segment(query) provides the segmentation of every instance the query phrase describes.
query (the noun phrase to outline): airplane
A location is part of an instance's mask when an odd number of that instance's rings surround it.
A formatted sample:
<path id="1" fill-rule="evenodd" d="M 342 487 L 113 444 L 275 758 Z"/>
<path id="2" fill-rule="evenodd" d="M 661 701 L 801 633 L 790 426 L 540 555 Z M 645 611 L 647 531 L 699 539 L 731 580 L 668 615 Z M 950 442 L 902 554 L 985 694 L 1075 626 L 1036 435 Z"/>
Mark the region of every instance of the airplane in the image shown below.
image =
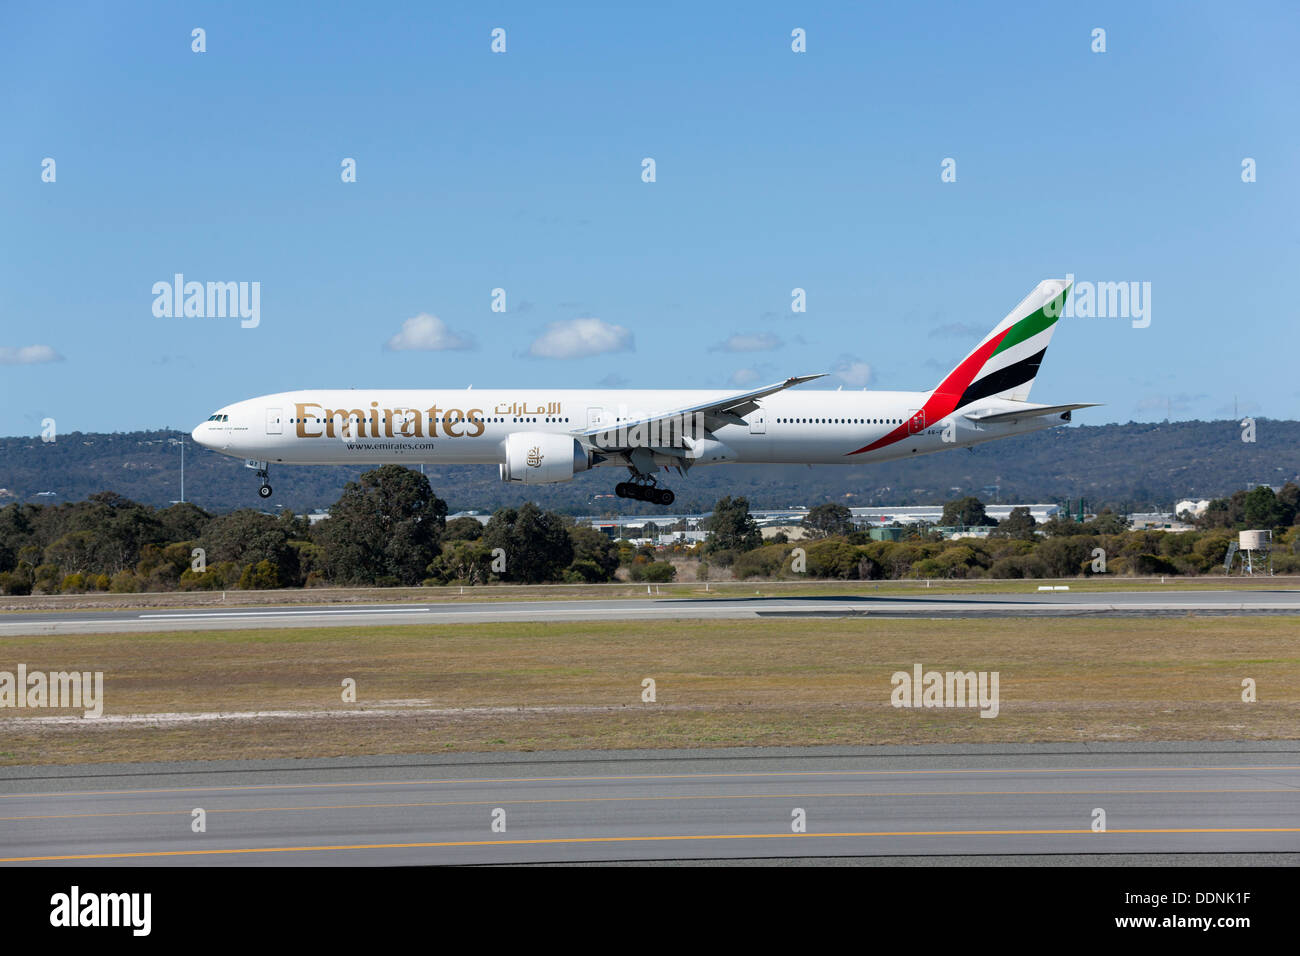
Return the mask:
<path id="1" fill-rule="evenodd" d="M 826 374 L 802 375 L 749 391 L 531 388 L 457 389 L 314 389 L 276 393 L 224 406 L 191 432 L 195 443 L 243 460 L 261 478 L 260 497 L 271 497 L 270 464 L 497 464 L 502 481 L 532 484 L 567 482 L 581 472 L 604 467 L 625 468 L 631 478 L 614 486 L 617 496 L 670 506 L 676 497 L 659 479 L 670 468 L 684 477 L 693 466 L 729 463 L 865 464 L 961 448 L 1069 423 L 1073 411 L 1099 403 L 1041 405 L 1027 400 L 1070 288 L 1069 280 L 1042 281 L 935 387 L 927 391 L 859 391 L 795 389 Z"/>

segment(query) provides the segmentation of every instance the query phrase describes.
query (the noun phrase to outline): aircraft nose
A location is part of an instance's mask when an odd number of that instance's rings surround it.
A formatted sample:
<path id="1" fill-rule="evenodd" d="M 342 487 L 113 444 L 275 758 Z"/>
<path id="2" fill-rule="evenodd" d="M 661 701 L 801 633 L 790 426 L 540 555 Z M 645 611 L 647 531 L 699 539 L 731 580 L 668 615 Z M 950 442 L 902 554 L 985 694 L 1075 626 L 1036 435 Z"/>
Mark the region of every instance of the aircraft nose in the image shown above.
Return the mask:
<path id="1" fill-rule="evenodd" d="M 191 434 L 192 438 L 195 443 L 206 447 L 208 443 L 205 439 L 205 428 L 206 422 L 194 428 Z"/>

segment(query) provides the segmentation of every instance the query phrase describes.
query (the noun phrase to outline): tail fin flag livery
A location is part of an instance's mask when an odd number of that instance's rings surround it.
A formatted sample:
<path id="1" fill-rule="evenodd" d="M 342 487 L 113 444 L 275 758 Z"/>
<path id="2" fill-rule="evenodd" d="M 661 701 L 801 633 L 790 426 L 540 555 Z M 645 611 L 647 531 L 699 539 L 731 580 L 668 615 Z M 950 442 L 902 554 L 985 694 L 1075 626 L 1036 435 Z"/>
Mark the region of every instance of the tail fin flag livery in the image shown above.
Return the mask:
<path id="1" fill-rule="evenodd" d="M 1063 280 L 1044 280 L 1012 310 L 935 390 L 936 394 L 956 397 L 952 410 L 957 410 L 982 398 L 1004 397 L 1023 402 L 1028 401 L 1029 393 L 1069 293 L 1069 284 Z"/>
<path id="2" fill-rule="evenodd" d="M 567 387 L 308 389 L 266 395 L 226 405 L 192 431 L 195 442 L 244 461 L 262 481 L 258 494 L 270 497 L 269 469 L 272 464 L 448 464 L 497 465 L 502 481 L 534 485 L 570 481 L 580 472 L 615 466 L 631 475 L 613 489 L 618 496 L 669 506 L 676 496 L 659 482 L 668 468 L 684 476 L 695 466 L 726 463 L 837 464 L 876 462 L 970 446 L 1069 423 L 1072 411 L 1093 403 L 1041 405 L 1027 401 L 1070 289 L 1069 280 L 1041 281 L 932 391 L 843 391 L 802 387 L 822 375 L 799 375 L 752 390 L 571 388 Z"/>
<path id="3" fill-rule="evenodd" d="M 889 445 L 984 399 L 1008 399 L 1015 402 L 1026 402 L 1069 292 L 1070 283 L 1065 280 L 1048 279 L 1041 282 L 950 372 L 930 394 L 923 407 L 897 429 L 851 454 L 874 451 Z"/>

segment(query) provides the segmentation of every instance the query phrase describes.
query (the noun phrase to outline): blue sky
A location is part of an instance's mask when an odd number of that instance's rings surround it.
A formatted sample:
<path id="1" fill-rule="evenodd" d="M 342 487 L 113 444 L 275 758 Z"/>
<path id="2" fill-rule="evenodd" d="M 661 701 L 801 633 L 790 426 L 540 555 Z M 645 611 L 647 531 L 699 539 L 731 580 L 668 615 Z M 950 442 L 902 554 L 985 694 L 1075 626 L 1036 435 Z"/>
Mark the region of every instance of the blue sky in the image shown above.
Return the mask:
<path id="1" fill-rule="evenodd" d="M 1295 4 L 1027 4 L 627 6 L 411 5 L 9 4 L 0 9 L 0 223 L 0 435 L 37 434 L 49 416 L 61 432 L 192 426 L 223 404 L 267 392 L 322 385 L 422 386 L 563 385 L 725 386 L 835 370 L 834 384 L 927 389 L 1042 278 L 1073 273 L 1081 280 L 1151 283 L 1150 326 L 1115 317 L 1063 319 L 1033 391 L 1036 401 L 1103 401 L 1078 422 L 1231 417 L 1235 395 L 1241 414 L 1300 419 L 1294 284 L 1300 252 L 1296 51 L 1300 13 Z M 197 281 L 260 282 L 260 325 L 244 329 L 235 318 L 155 317 L 153 285 L 178 273 Z M 492 28 L 506 29 L 506 53 L 490 52 Z M 807 53 L 790 51 L 793 28 L 807 31 Z M 807 312 L 790 312 L 794 287 L 806 289 Z M 343 158 L 356 159 L 356 183 L 340 181 Z M 491 312 L 493 288 L 505 288 L 507 312 Z M 1242 183 L 1243 158 L 1256 160 L 1257 182 Z M 206 53 L 191 51 L 193 28 L 206 30 Z M 941 162 L 956 160 L 956 182 L 941 183 Z M 656 182 L 642 182 L 642 158 L 656 160 Z M 1106 53 L 1091 51 L 1095 27 L 1106 30 Z M 55 183 L 41 182 L 44 158 L 55 159 Z"/>

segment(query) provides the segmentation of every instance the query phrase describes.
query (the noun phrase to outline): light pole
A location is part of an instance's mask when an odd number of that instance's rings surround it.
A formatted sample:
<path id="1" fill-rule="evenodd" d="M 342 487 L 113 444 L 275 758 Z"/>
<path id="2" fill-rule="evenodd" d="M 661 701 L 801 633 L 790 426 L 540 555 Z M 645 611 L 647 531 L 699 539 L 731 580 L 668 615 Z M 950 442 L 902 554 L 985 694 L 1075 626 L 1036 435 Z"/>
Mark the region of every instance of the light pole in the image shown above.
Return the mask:
<path id="1" fill-rule="evenodd" d="M 184 462 L 185 454 L 184 452 L 185 444 L 183 437 L 180 439 L 168 439 L 172 445 L 179 444 L 181 448 L 181 461 L 180 484 L 180 503 L 185 503 L 184 492 Z"/>

